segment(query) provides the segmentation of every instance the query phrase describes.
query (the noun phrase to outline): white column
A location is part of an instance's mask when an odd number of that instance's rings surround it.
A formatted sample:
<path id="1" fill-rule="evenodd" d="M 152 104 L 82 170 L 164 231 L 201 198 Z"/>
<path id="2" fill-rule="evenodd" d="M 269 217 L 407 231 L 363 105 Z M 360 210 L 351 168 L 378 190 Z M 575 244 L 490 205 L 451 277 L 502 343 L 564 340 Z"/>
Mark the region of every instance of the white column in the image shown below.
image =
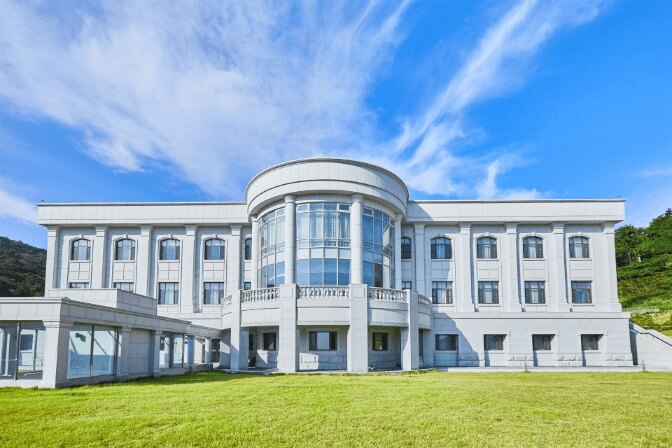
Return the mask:
<path id="1" fill-rule="evenodd" d="M 258 220 L 257 216 L 251 216 L 252 224 L 252 243 L 251 252 L 252 250 L 251 259 L 251 286 L 253 290 L 259 288 L 258 281 L 258 245 L 259 241 L 258 234 Z"/>
<path id="2" fill-rule="evenodd" d="M 205 351 L 204 359 L 202 359 L 202 363 L 210 364 L 212 361 L 211 353 L 212 349 L 212 342 L 211 338 L 207 337 L 209 338 L 205 338 L 203 343 L 204 345 L 204 353 Z"/>
<path id="3" fill-rule="evenodd" d="M 106 256 L 107 226 L 97 226 L 93 245 L 92 264 L 91 262 L 92 277 L 91 286 L 93 289 L 97 289 L 106 287 L 104 279 L 105 274 Z"/>
<path id="4" fill-rule="evenodd" d="M 59 257 L 60 237 L 60 227 L 56 226 L 47 226 L 47 254 L 45 278 L 45 295 L 49 295 L 48 291 L 59 286 L 56 282 L 57 277 L 57 269 Z"/>
<path id="5" fill-rule="evenodd" d="M 230 370 L 235 371 L 246 370 L 248 366 L 247 362 L 248 352 L 248 330 L 241 327 L 241 292 L 232 295 L 231 312 L 231 317 L 230 344 L 229 348 L 230 358 Z"/>
<path id="6" fill-rule="evenodd" d="M 401 255 L 401 227 L 402 215 L 398 213 L 395 218 L 394 233 L 394 239 L 395 237 L 394 246 L 394 265 L 395 271 L 394 284 L 394 288 L 401 289 L 402 268 Z"/>
<path id="7" fill-rule="evenodd" d="M 161 376 L 160 357 L 160 342 L 162 334 L 161 330 L 157 330 L 153 332 L 152 351 L 152 358 L 151 373 L 156 377 Z"/>
<path id="8" fill-rule="evenodd" d="M 296 307 L 297 287 L 295 283 L 280 285 L 280 294 L 279 303 L 280 311 L 279 334 L 278 369 L 283 372 L 297 372 L 297 314 Z"/>
<path id="9" fill-rule="evenodd" d="M 363 284 L 363 250 L 362 246 L 363 242 L 362 215 L 362 209 L 363 195 L 356 194 L 352 196 L 352 200 L 350 218 L 351 264 L 351 275 L 350 284 Z"/>
<path id="10" fill-rule="evenodd" d="M 424 224 L 415 224 L 415 257 L 416 285 L 414 289 L 421 295 L 427 295 L 425 272 L 425 243 Z"/>
<path id="11" fill-rule="evenodd" d="M 415 370 L 419 368 L 419 330 L 417 318 L 418 296 L 416 291 L 406 291 L 408 300 L 407 327 L 401 329 L 401 365 L 403 371 Z"/>
<path id="12" fill-rule="evenodd" d="M 130 366 L 130 349 L 131 327 L 121 327 L 118 333 L 117 358 L 116 377 L 118 381 L 129 374 Z"/>
<path id="13" fill-rule="evenodd" d="M 227 247 L 226 278 L 227 282 L 226 287 L 227 295 L 237 295 L 240 288 L 241 273 L 243 269 L 241 261 L 241 225 L 233 225 L 230 227 L 231 233 Z"/>
<path id="14" fill-rule="evenodd" d="M 455 266 L 456 275 L 455 276 L 455 286 L 456 310 L 460 312 L 469 312 L 475 310 L 473 298 L 472 263 L 471 225 L 467 223 L 459 223 L 459 235 L 457 238 L 457 246 L 454 252 Z"/>
<path id="15" fill-rule="evenodd" d="M 502 247 L 503 251 L 501 258 L 503 276 L 503 297 L 502 310 L 506 312 L 518 312 L 522 311 L 522 307 L 520 299 L 518 273 L 517 227 L 516 223 L 505 223 L 506 232 Z"/>
<path id="16" fill-rule="evenodd" d="M 147 296 L 151 295 L 150 281 L 150 277 L 152 269 L 152 259 L 153 261 L 151 239 L 152 229 L 152 225 L 142 225 L 140 228 L 140 235 L 138 239 L 137 246 L 136 261 L 137 267 L 136 276 L 136 293 Z"/>
<path id="17" fill-rule="evenodd" d="M 179 310 L 183 313 L 193 313 L 200 308 L 194 304 L 194 290 L 195 268 L 195 242 L 198 226 L 194 225 L 189 225 L 185 226 L 186 232 L 182 244 L 181 289 Z"/>
<path id="18" fill-rule="evenodd" d="M 53 388 L 62 384 L 67 381 L 68 362 L 69 350 L 69 333 L 73 324 L 61 322 L 44 322 L 45 330 L 45 342 L 44 355 L 43 378 L 41 384 L 42 387 Z"/>
<path id="19" fill-rule="evenodd" d="M 352 284 L 350 287 L 350 324 L 348 330 L 347 339 L 348 343 L 347 350 L 347 368 L 349 372 L 368 372 L 368 352 L 369 348 L 368 335 L 368 307 L 367 286 L 362 284 Z"/>
<path id="20" fill-rule="evenodd" d="M 295 206 L 295 197 L 291 195 L 287 195 L 285 198 L 285 209 L 284 213 L 285 227 L 284 231 L 285 247 L 285 284 L 295 284 L 295 244 L 296 240 L 295 229 Z"/>
<path id="21" fill-rule="evenodd" d="M 552 223 L 552 235 L 548 244 L 549 278 L 549 303 L 551 311 L 569 311 L 569 306 L 567 290 L 565 250 L 564 239 L 564 223 Z"/>
<path id="22" fill-rule="evenodd" d="M 604 272 L 606 273 L 603 285 L 607 285 L 605 291 L 597 291 L 597 296 L 593 299 L 605 298 L 596 304 L 596 311 L 615 312 L 622 312 L 622 307 L 618 299 L 618 291 L 615 246 L 615 231 L 613 223 L 603 223 L 603 240 L 604 248 L 603 261 L 605 264 Z M 593 259 L 599 262 L 598 256 L 594 256 Z"/>

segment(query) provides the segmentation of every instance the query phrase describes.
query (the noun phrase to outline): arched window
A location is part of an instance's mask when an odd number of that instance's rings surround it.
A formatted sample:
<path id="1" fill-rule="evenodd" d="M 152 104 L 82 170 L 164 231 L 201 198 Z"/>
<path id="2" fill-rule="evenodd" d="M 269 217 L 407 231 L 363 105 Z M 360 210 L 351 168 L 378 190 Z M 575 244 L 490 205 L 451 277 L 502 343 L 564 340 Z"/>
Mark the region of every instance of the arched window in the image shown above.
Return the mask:
<path id="1" fill-rule="evenodd" d="M 540 259 L 544 257 L 543 252 L 543 242 L 542 238 L 535 236 L 528 236 L 523 239 L 523 257 L 527 259 Z"/>
<path id="2" fill-rule="evenodd" d="M 569 239 L 569 244 L 570 258 L 590 258 L 589 249 L 589 241 L 587 237 L 579 236 L 574 236 Z"/>
<path id="3" fill-rule="evenodd" d="M 402 237 L 401 240 L 401 259 L 406 260 L 411 259 L 412 257 L 412 243 L 411 238 L 407 237 Z"/>
<path id="4" fill-rule="evenodd" d="M 161 241 L 160 246 L 160 250 L 159 259 L 163 261 L 178 260 L 180 259 L 180 241 L 176 239 L 166 239 Z"/>
<path id="5" fill-rule="evenodd" d="M 497 259 L 497 242 L 495 238 L 491 237 L 481 237 L 477 239 L 477 258 L 482 259 Z"/>
<path id="6" fill-rule="evenodd" d="M 252 238 L 248 238 L 244 240 L 244 260 L 248 261 L 252 259 Z"/>
<path id="7" fill-rule="evenodd" d="M 451 240 L 447 238 L 443 237 L 438 237 L 431 239 L 430 247 L 431 259 L 452 259 L 452 251 Z"/>
<path id="8" fill-rule="evenodd" d="M 116 241 L 115 246 L 115 260 L 120 261 L 135 261 L 136 242 L 134 240 L 125 238 L 120 240 Z"/>
<path id="9" fill-rule="evenodd" d="M 91 244 L 88 240 L 79 238 L 71 242 L 71 255 L 70 260 L 75 261 L 89 261 L 91 254 Z"/>
<path id="10" fill-rule="evenodd" d="M 205 241 L 205 247 L 204 260 L 224 260 L 225 256 L 225 244 L 224 240 L 217 238 L 213 238 Z"/>

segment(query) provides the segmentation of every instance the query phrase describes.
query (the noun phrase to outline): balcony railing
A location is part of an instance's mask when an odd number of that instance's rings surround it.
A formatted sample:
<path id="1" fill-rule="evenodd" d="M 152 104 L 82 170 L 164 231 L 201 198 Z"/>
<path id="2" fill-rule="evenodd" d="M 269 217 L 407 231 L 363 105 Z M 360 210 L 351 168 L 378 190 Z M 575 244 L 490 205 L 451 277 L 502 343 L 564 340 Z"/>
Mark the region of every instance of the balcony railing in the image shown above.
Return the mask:
<path id="1" fill-rule="evenodd" d="M 280 293 L 280 289 L 276 287 L 272 288 L 268 288 L 249 290 L 244 290 L 240 291 L 241 303 L 248 303 L 268 301 L 275 300 L 279 299 Z"/>
<path id="2" fill-rule="evenodd" d="M 432 300 L 429 298 L 423 295 L 418 294 L 418 303 L 423 304 L 430 306 L 432 305 Z"/>
<path id="3" fill-rule="evenodd" d="M 327 286 L 299 286 L 299 299 L 316 299 L 320 298 L 335 299 L 348 299 L 350 296 L 350 291 L 349 287 Z"/>
<path id="4" fill-rule="evenodd" d="M 406 303 L 406 291 L 402 290 L 382 288 L 368 287 L 368 298 L 372 300 L 380 301 L 397 302 Z"/>

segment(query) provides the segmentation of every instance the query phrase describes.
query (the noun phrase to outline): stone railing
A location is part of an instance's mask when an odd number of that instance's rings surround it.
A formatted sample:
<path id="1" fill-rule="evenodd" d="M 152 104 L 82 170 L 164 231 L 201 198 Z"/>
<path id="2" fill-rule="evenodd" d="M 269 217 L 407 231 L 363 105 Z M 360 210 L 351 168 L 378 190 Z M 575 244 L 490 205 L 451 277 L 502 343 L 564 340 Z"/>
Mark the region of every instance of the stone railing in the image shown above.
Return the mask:
<path id="1" fill-rule="evenodd" d="M 368 294 L 368 298 L 374 300 L 380 301 L 397 302 L 406 303 L 406 291 L 402 290 L 382 288 L 369 287 L 367 288 Z"/>
<path id="2" fill-rule="evenodd" d="M 418 294 L 418 303 L 420 304 L 424 304 L 430 306 L 432 305 L 432 300 L 429 298 L 423 295 Z"/>
<path id="3" fill-rule="evenodd" d="M 222 304 L 225 305 L 230 305 L 232 302 L 232 295 L 228 295 L 222 300 Z"/>
<path id="4" fill-rule="evenodd" d="M 248 303 L 268 301 L 275 300 L 279 299 L 280 293 L 279 288 L 275 287 L 273 288 L 268 288 L 249 290 L 244 290 L 240 291 L 240 295 L 241 303 Z"/>
<path id="5" fill-rule="evenodd" d="M 349 287 L 340 286 L 299 286 L 299 299 L 312 299 L 316 298 L 337 299 L 348 299 L 350 295 Z"/>

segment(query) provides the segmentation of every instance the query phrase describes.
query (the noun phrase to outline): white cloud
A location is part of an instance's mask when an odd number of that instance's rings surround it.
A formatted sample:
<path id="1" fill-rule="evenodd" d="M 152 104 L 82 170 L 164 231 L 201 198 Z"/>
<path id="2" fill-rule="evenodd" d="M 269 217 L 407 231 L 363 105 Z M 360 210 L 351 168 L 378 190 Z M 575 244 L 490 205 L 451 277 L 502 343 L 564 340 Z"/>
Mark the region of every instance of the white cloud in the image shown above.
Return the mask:
<path id="1" fill-rule="evenodd" d="M 33 224 L 37 222 L 37 210 L 35 205 L 28 201 L 4 190 L 0 189 L 0 218 L 7 218 Z"/>
<path id="2" fill-rule="evenodd" d="M 661 164 L 661 165 L 650 167 L 646 169 L 642 170 L 638 173 L 638 176 L 644 178 L 663 177 L 667 177 L 672 176 L 672 165 L 665 165 Z"/>

